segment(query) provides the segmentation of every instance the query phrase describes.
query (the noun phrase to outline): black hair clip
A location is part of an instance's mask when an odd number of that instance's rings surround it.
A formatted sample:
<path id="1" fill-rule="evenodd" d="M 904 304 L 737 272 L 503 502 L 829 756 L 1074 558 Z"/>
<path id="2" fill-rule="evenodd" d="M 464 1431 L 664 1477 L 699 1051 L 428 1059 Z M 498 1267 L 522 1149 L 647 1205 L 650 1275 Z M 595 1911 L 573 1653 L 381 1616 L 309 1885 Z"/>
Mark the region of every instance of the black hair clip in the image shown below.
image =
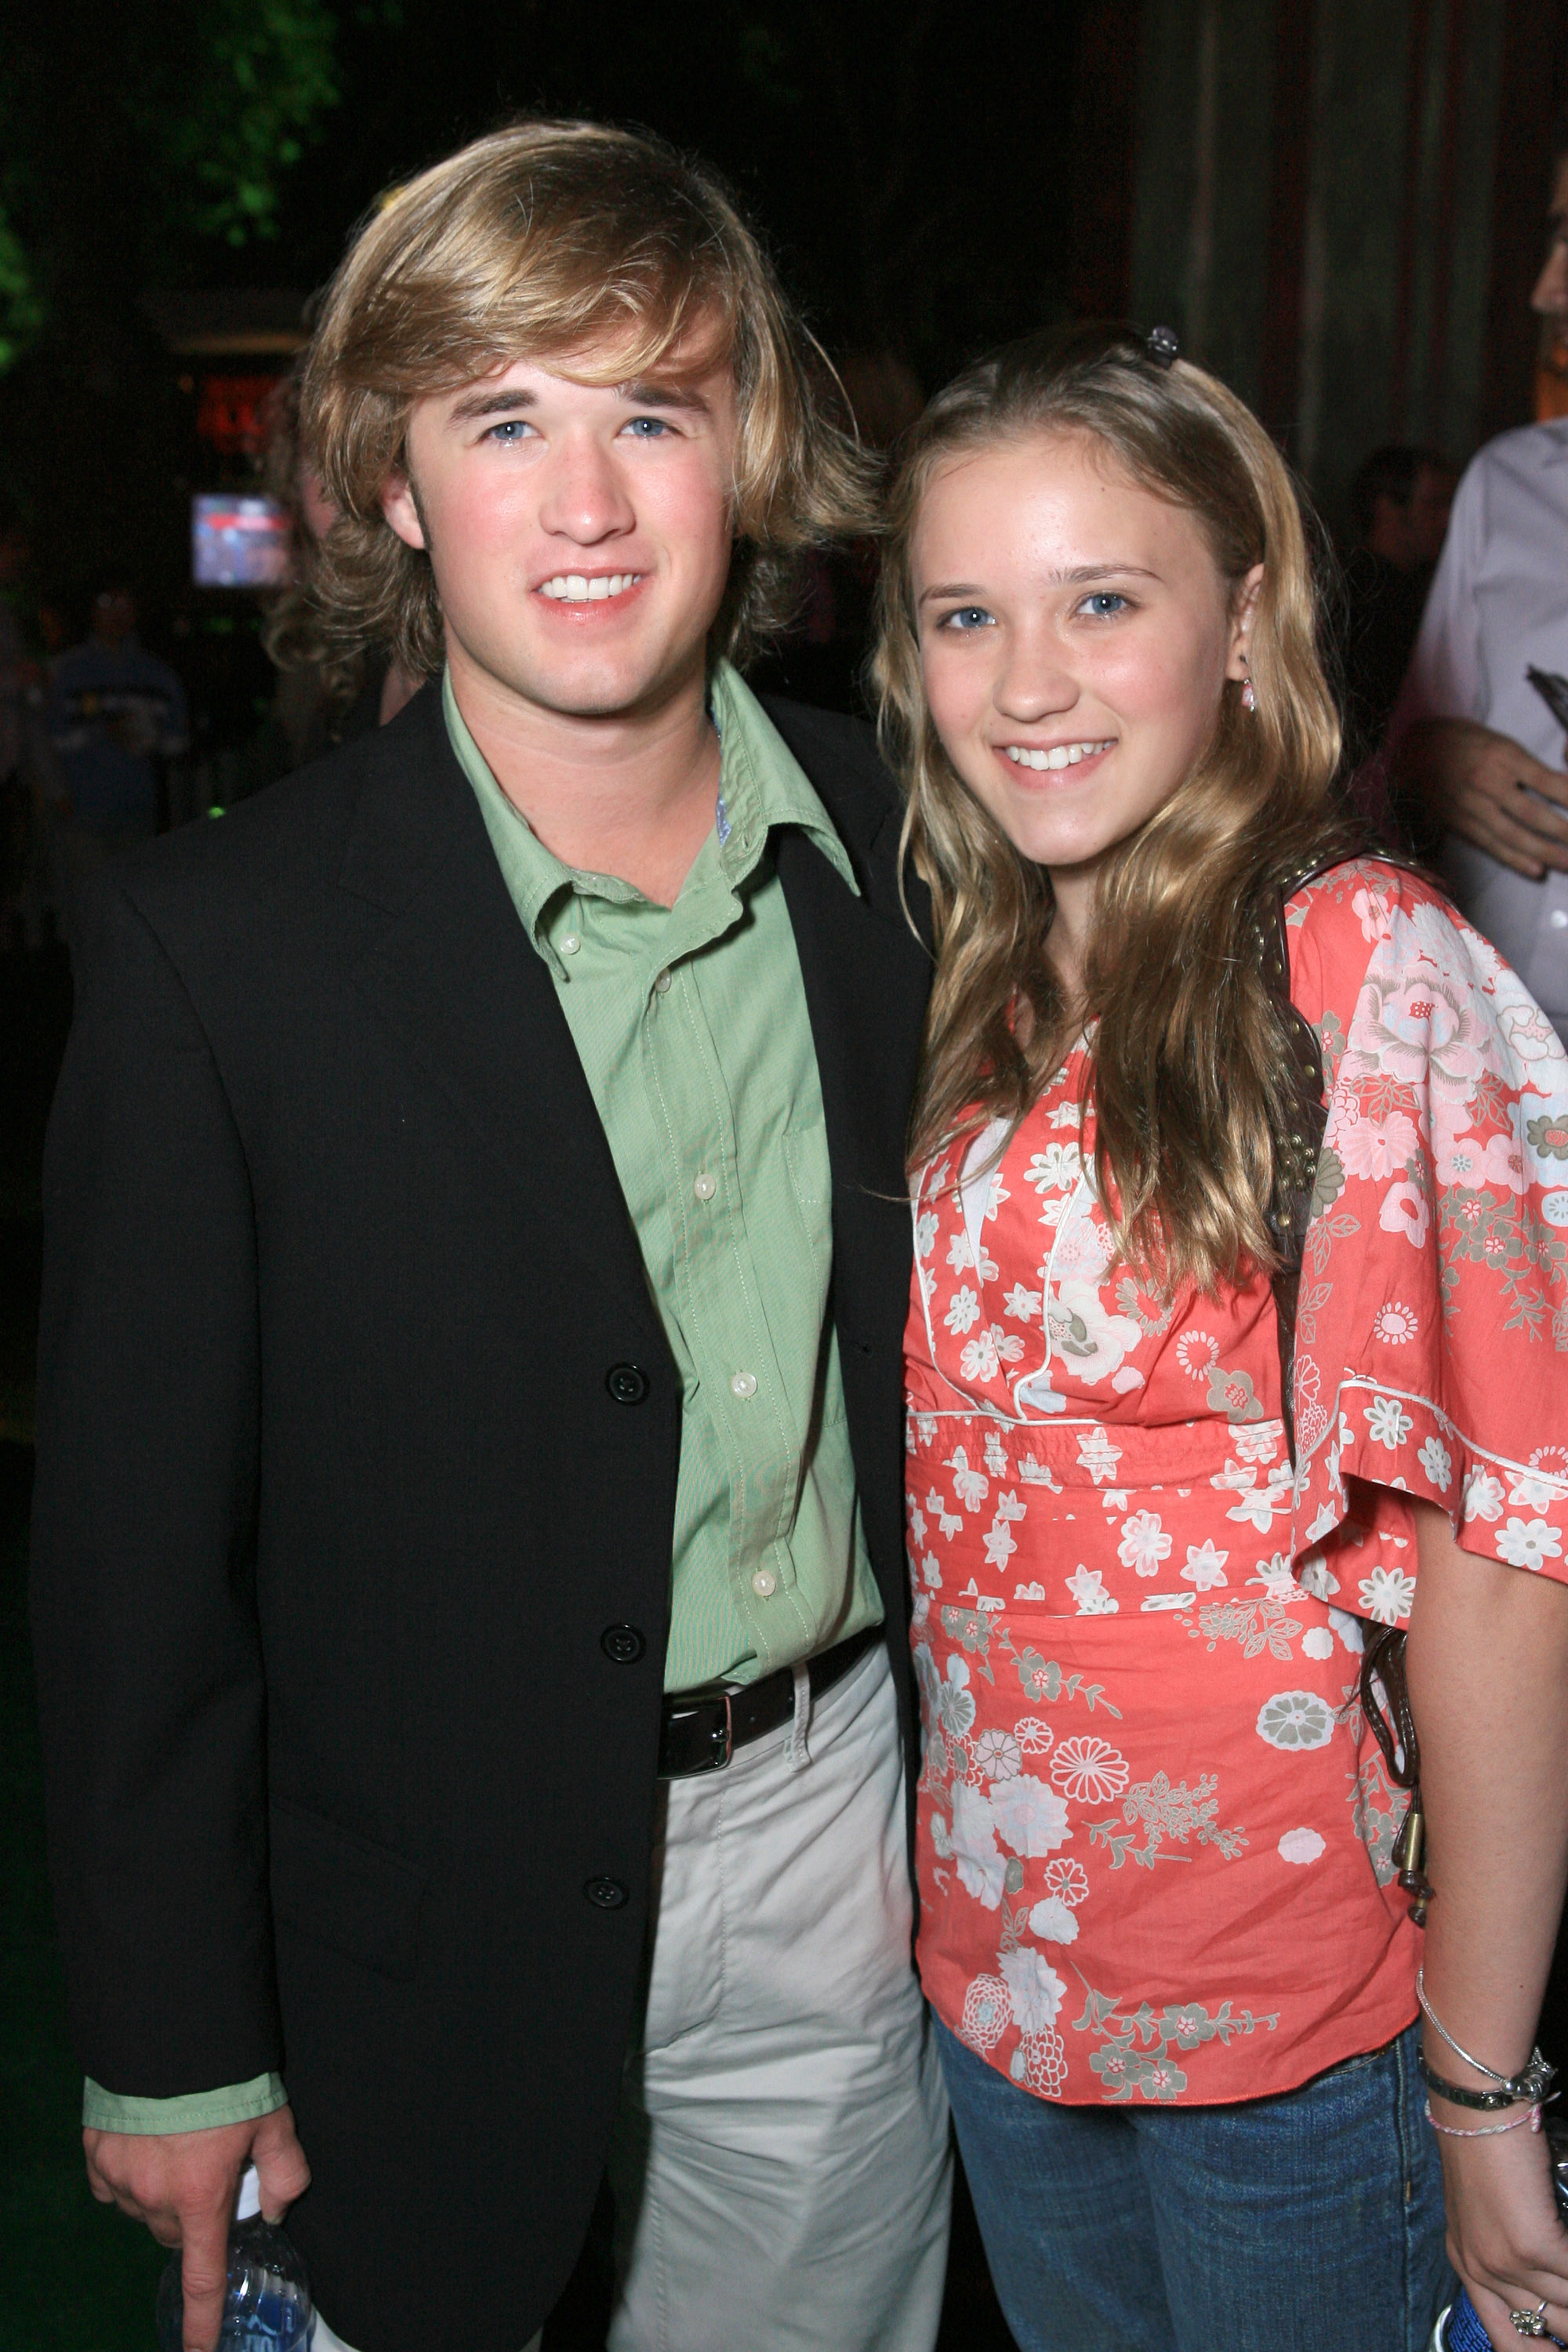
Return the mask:
<path id="1" fill-rule="evenodd" d="M 1145 347 L 1148 357 L 1163 370 L 1168 370 L 1180 354 L 1179 340 L 1173 330 L 1165 325 L 1157 325 L 1150 331 L 1145 340 Z"/>

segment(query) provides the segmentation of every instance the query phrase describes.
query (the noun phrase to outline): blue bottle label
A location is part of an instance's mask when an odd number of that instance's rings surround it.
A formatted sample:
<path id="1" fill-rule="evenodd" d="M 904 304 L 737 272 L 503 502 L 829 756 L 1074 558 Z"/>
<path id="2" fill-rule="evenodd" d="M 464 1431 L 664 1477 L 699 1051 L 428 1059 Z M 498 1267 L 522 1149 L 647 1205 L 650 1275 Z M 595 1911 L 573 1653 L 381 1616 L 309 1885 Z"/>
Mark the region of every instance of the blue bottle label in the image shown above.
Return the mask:
<path id="1" fill-rule="evenodd" d="M 1448 2315 L 1443 2339 L 1444 2352 L 1491 2352 L 1490 2340 L 1468 2294 L 1462 2287 Z"/>

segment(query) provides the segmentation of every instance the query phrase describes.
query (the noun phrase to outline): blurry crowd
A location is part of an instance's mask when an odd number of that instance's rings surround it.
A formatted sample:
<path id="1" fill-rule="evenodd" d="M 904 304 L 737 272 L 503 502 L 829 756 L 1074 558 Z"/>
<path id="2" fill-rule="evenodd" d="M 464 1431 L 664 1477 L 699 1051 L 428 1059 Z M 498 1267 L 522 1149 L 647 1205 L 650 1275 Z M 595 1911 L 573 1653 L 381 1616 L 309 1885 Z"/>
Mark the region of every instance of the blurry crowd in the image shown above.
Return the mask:
<path id="1" fill-rule="evenodd" d="M 1464 472 L 1447 451 L 1402 442 L 1372 451 L 1351 482 L 1333 612 L 1343 698 L 1348 790 L 1373 833 L 1390 849 L 1437 867 L 1471 919 L 1510 957 L 1560 1026 L 1568 1027 L 1568 651 L 1559 651 L 1561 548 L 1568 522 L 1568 425 L 1547 402 L 1542 423 L 1493 442 Z M 194 744 L 188 681 L 139 635 L 137 585 L 130 575 L 103 575 L 74 612 L 39 588 L 22 518 L 0 505 L 0 949 L 34 951 L 64 935 L 73 884 L 97 862 L 154 833 L 227 809 L 332 746 L 391 719 L 414 690 L 384 646 L 345 653 L 324 628 L 313 593 L 313 555 L 334 513 L 299 443 L 299 365 L 274 391 L 255 486 L 272 499 L 287 530 L 288 579 L 264 596 L 260 638 L 276 677 L 268 705 L 250 733 L 215 751 Z M 795 627 L 752 682 L 827 709 L 860 709 L 877 552 L 869 543 L 807 559 Z M 887 453 L 921 413 L 922 386 L 893 352 L 869 350 L 842 356 L 838 381 L 866 444 Z M 1551 331 L 1568 322 L 1568 153 L 1558 152 L 1546 261 L 1531 300 Z"/>

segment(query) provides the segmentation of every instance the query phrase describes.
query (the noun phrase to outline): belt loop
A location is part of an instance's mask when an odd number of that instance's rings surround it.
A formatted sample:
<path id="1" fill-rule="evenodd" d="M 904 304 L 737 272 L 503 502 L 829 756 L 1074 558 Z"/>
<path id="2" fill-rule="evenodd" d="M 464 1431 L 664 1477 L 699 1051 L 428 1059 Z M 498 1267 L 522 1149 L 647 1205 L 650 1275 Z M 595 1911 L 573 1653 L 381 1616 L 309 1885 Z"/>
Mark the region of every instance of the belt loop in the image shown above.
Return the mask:
<path id="1" fill-rule="evenodd" d="M 794 1691 L 794 1707 L 791 1734 L 787 1750 L 789 1769 L 793 1771 L 801 1769 L 810 1762 L 807 1742 L 812 1706 L 812 1689 L 809 1664 L 805 1661 L 797 1661 L 793 1667 Z"/>

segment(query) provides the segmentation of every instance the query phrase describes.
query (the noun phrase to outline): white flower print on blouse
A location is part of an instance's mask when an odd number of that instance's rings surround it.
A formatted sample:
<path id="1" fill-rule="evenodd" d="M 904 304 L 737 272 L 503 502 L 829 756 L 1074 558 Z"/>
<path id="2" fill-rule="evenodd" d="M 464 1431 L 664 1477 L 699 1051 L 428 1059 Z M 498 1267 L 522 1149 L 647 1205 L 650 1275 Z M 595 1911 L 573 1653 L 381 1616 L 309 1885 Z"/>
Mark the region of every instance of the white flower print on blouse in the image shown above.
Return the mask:
<path id="1" fill-rule="evenodd" d="M 1079 1736 L 1058 1740 L 1050 1762 L 1051 1783 L 1065 1796 L 1074 1801 L 1102 1803 L 1124 1792 L 1131 1775 L 1125 1757 L 1107 1741 L 1095 1736 Z"/>
<path id="2" fill-rule="evenodd" d="M 1066 1803 L 1058 1792 L 1035 1775 L 1022 1773 L 994 1785 L 989 1809 L 991 1820 L 1003 1843 L 1021 1856 L 1046 1856 L 1071 1839 Z"/>
<path id="3" fill-rule="evenodd" d="M 1549 1559 L 1561 1558 L 1563 1550 L 1562 1538 L 1546 1520 L 1537 1517 L 1526 1522 L 1518 1517 L 1510 1517 L 1498 1541 L 1499 1555 L 1510 1565 L 1538 1571 Z"/>
<path id="4" fill-rule="evenodd" d="M 999 1325 L 994 1323 L 966 1344 L 960 1360 L 961 1376 L 966 1381 L 984 1385 L 995 1378 L 1003 1362 L 1016 1362 L 1024 1351 L 1024 1341 L 1018 1335 L 1005 1333 Z"/>
<path id="5" fill-rule="evenodd" d="M 1515 1475 L 1510 1487 L 1508 1500 L 1511 1506 L 1538 1510 L 1550 1505 L 1554 1496 L 1554 1487 L 1548 1480 L 1521 1473 Z"/>
<path id="6" fill-rule="evenodd" d="M 1396 1399 L 1379 1395 L 1374 1397 L 1364 1410 L 1370 1435 L 1375 1443 L 1394 1450 L 1402 1445 L 1410 1433 L 1414 1422 Z"/>
<path id="7" fill-rule="evenodd" d="M 1087 1615 L 1116 1613 L 1120 1607 L 1119 1601 L 1104 1590 L 1103 1571 L 1089 1570 L 1082 1563 L 1064 1580 L 1076 1603 L 1077 1614 Z"/>
<path id="8" fill-rule="evenodd" d="M 1054 2025 L 1067 1989 L 1065 1982 L 1042 1955 L 1022 1948 L 1001 1957 L 997 1966 L 1009 1990 L 1014 2021 L 1026 2032 L 1041 2032 Z"/>
<path id="9" fill-rule="evenodd" d="M 1427 1475 L 1439 1489 L 1446 1493 L 1452 1479 L 1452 1455 L 1436 1436 L 1426 1439 L 1419 1450 L 1417 1459 Z"/>
<path id="10" fill-rule="evenodd" d="M 1379 1564 L 1359 1583 L 1359 1595 L 1363 1612 L 1381 1623 L 1390 1626 L 1409 1617 L 1415 1595 L 1415 1582 L 1414 1576 L 1400 1570 Z"/>
<path id="11" fill-rule="evenodd" d="M 960 1444 L 943 1465 L 952 1470 L 954 1495 L 966 1510 L 975 1510 L 989 1494 L 989 1480 L 984 1472 L 970 1465 L 966 1448 Z"/>
<path id="12" fill-rule="evenodd" d="M 1218 1549 L 1209 1538 L 1200 1547 L 1188 1546 L 1186 1564 L 1181 1571 L 1182 1577 L 1200 1592 L 1227 1585 L 1225 1565 L 1230 1556 L 1228 1550 Z"/>
<path id="13" fill-rule="evenodd" d="M 1029 1915 L 1029 1930 L 1043 1941 L 1068 1945 L 1077 1940 L 1079 1930 L 1073 1910 L 1059 1895 L 1047 1895 L 1034 1905 Z"/>
<path id="14" fill-rule="evenodd" d="M 982 1239 L 978 1252 L 972 1246 L 967 1229 L 961 1226 L 951 1237 L 947 1257 L 947 1265 L 955 1271 L 974 1270 L 983 1284 L 995 1280 L 999 1271 L 997 1265 L 987 1254 Z"/>
<path id="15" fill-rule="evenodd" d="M 1161 1563 L 1170 1556 L 1173 1538 L 1163 1530 L 1160 1516 L 1149 1510 L 1142 1509 L 1130 1515 L 1123 1523 L 1118 1550 L 1119 1558 L 1124 1565 L 1131 1566 L 1139 1577 L 1151 1577 L 1158 1573 Z"/>
<path id="16" fill-rule="evenodd" d="M 998 1849 L 991 1805 L 984 1791 L 972 1783 L 961 1782 L 953 1785 L 952 1838 L 953 1855 L 962 1885 L 987 1909 L 999 1908 L 1006 1867 Z"/>

